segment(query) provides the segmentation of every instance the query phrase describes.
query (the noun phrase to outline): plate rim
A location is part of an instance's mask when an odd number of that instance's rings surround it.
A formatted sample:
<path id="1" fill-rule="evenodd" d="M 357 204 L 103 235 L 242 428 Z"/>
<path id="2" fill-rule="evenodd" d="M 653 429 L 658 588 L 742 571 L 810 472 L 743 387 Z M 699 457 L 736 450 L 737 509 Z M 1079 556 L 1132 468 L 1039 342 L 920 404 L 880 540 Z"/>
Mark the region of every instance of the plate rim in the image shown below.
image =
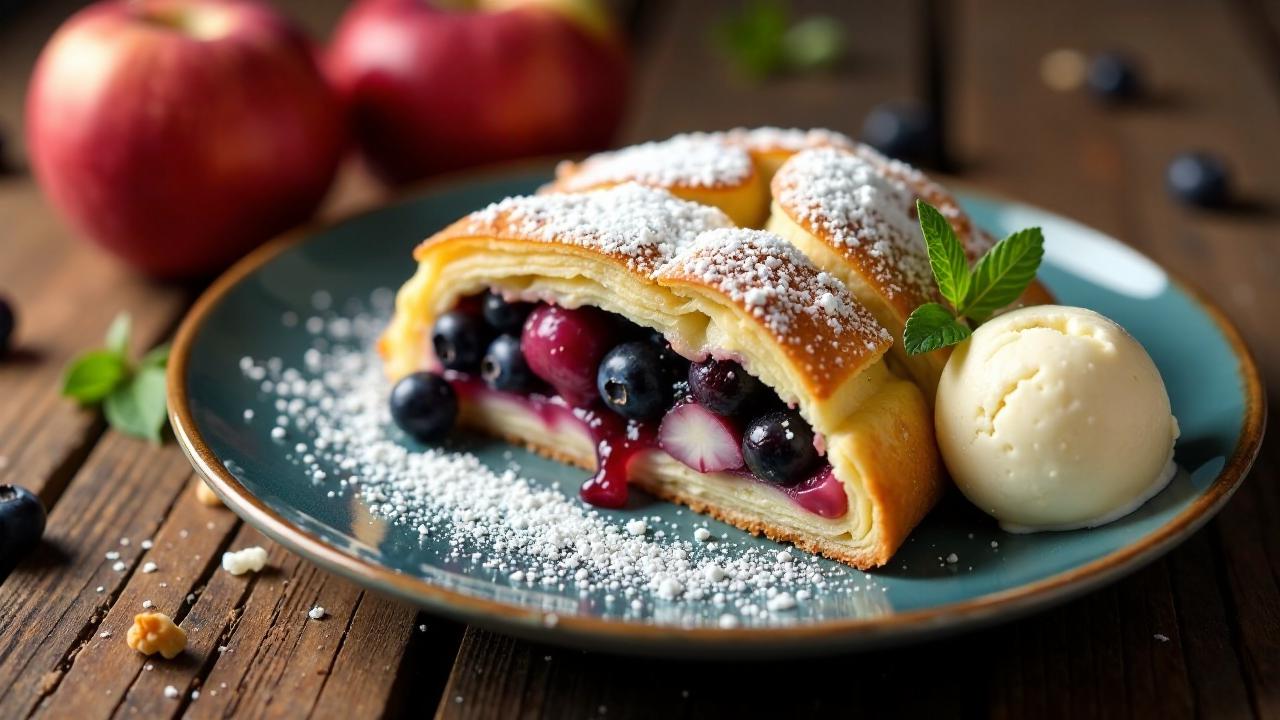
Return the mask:
<path id="1" fill-rule="evenodd" d="M 1218 512 L 1245 479 L 1261 447 L 1267 413 L 1267 398 L 1257 362 L 1234 322 L 1197 287 L 1109 233 L 1097 231 L 1110 241 L 1128 247 L 1154 263 L 1211 318 L 1235 354 L 1246 403 L 1238 442 L 1210 486 L 1188 507 L 1143 538 L 1085 564 L 1030 583 L 955 603 L 878 616 L 827 620 L 801 625 L 721 628 L 656 625 L 583 616 L 559 616 L 540 610 L 472 596 L 376 564 L 341 550 L 292 523 L 253 495 L 230 474 L 206 443 L 196 423 L 187 394 L 186 379 L 193 342 L 212 310 L 241 282 L 282 253 L 321 232 L 459 185 L 479 185 L 548 168 L 551 160 L 540 158 L 439 176 L 396 193 L 375 206 L 297 228 L 262 245 L 228 269 L 203 292 L 183 318 L 172 346 L 166 379 L 170 422 L 176 440 L 196 470 L 228 507 L 248 523 L 293 552 L 352 581 L 459 620 L 526 637 L 585 647 L 619 649 L 642 654 L 662 654 L 677 642 L 684 653 L 713 654 L 718 650 L 764 647 L 806 654 L 879 645 L 1010 620 L 1083 594 L 1143 566 L 1187 538 Z M 958 183 L 965 193 L 1069 220 L 1057 213 Z"/>

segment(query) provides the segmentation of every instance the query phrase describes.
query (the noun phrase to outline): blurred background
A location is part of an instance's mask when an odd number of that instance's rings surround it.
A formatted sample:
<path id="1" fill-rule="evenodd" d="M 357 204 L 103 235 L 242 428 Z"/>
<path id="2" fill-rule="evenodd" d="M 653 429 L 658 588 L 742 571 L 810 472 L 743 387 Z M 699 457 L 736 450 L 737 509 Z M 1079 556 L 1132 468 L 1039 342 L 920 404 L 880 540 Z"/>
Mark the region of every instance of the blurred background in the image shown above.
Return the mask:
<path id="1" fill-rule="evenodd" d="M 1029 7 L 1010 0 L 910 0 L 896 3 L 781 0 L 439 0 L 287 0 L 229 3 L 212 0 L 146 0 L 99 3 L 8 0 L 0 5 L 0 201 L 12 245 L 20 234 L 38 248 L 74 242 L 77 253 L 107 252 L 125 276 L 183 280 L 195 288 L 250 248 L 319 212 L 327 217 L 371 205 L 432 175 L 529 157 L 557 157 L 697 130 L 764 125 L 831 128 L 970 186 L 1039 204 L 1110 232 L 1196 280 L 1246 324 L 1258 308 L 1258 292 L 1280 280 L 1274 247 L 1280 77 L 1280 5 L 1262 0 L 1042 3 Z M 0 293 L 26 295 L 21 272 Z M 1250 337 L 1273 348 L 1269 332 Z"/>

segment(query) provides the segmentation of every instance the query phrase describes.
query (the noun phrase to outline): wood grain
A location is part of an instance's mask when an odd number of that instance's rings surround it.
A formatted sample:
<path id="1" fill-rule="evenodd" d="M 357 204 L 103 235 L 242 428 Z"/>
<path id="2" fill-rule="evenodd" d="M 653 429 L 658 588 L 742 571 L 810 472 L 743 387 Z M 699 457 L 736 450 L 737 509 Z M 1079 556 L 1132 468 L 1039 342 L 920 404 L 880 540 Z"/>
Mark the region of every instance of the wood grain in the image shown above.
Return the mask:
<path id="1" fill-rule="evenodd" d="M 136 568 L 142 566 L 137 542 L 154 537 L 191 476 L 190 465 L 175 446 L 149 451 L 144 443 L 110 433 L 94 450 L 50 515 L 44 545 L 20 564 L 0 588 L 0 717 L 26 716 L 48 695 L 55 692 L 80 651 L 93 644 L 101 618 L 109 613 Z M 126 571 L 116 571 L 107 552 L 118 552 Z M 128 538 L 131 546 L 121 547 L 120 538 Z"/>

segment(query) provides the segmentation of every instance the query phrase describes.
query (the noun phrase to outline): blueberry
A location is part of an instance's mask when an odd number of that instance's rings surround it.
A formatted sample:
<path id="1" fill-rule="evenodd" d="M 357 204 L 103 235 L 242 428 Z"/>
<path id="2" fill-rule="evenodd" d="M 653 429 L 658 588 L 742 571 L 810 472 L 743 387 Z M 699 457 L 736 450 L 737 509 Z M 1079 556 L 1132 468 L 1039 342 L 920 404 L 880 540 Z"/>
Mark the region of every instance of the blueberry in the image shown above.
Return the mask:
<path id="1" fill-rule="evenodd" d="M 478 368 L 490 336 L 490 331 L 479 316 L 461 311 L 451 311 L 440 316 L 436 321 L 432 331 L 432 342 L 435 353 L 444 368 L 471 373 Z"/>
<path id="2" fill-rule="evenodd" d="M 5 354 L 9 348 L 12 335 L 16 325 L 16 318 L 11 305 L 5 298 L 0 297 L 0 355 Z"/>
<path id="3" fill-rule="evenodd" d="M 29 552 L 37 545 L 45 529 L 46 515 L 44 507 L 38 497 L 23 487 L 0 484 L 0 581 Z"/>
<path id="4" fill-rule="evenodd" d="M 819 463 L 819 455 L 814 446 L 814 434 L 807 422 L 794 410 L 770 412 L 753 420 L 748 426 L 742 437 L 742 452 L 746 464 L 753 473 L 766 481 L 783 486 L 792 486 L 807 478 Z"/>
<path id="5" fill-rule="evenodd" d="M 425 372 L 417 372 L 403 378 L 394 385 L 390 397 L 390 411 L 395 422 L 403 431 L 422 442 L 428 442 L 442 438 L 452 428 L 458 413 L 458 400 L 452 387 L 441 375 Z"/>
<path id="6" fill-rule="evenodd" d="M 862 140 L 886 155 L 905 160 L 931 160 L 937 153 L 937 130 L 929 114 L 919 106 L 887 103 L 874 107 L 864 120 L 862 131 Z"/>
<path id="7" fill-rule="evenodd" d="M 1166 169 L 1166 181 L 1169 192 L 1180 201 L 1187 204 L 1205 207 L 1215 207 L 1225 204 L 1228 197 L 1229 183 L 1227 170 L 1223 162 L 1216 157 L 1203 152 L 1186 152 L 1176 156 Z"/>
<path id="8" fill-rule="evenodd" d="M 500 294 L 491 291 L 485 294 L 482 303 L 482 311 L 484 319 L 499 333 L 519 335 L 528 316 L 534 308 L 534 304 L 526 302 L 510 302 L 504 299 Z"/>
<path id="9" fill-rule="evenodd" d="M 480 375 L 491 389 L 507 391 L 521 391 L 527 389 L 533 382 L 534 376 L 527 363 L 521 349 L 520 338 L 516 335 L 504 334 L 497 337 L 489 346 L 481 362 Z"/>
<path id="10" fill-rule="evenodd" d="M 650 341 L 630 341 L 617 346 L 607 353 L 600 364 L 597 374 L 597 387 L 601 398 L 612 411 L 631 419 L 651 419 L 659 416 L 671 405 L 672 387 L 664 363 L 663 351 Z"/>
<path id="11" fill-rule="evenodd" d="M 1088 68 L 1086 82 L 1091 91 L 1098 97 L 1107 101 L 1121 101 L 1134 98 L 1140 93 L 1141 84 L 1135 65 L 1125 56 L 1114 53 L 1102 53 L 1093 58 Z"/>
<path id="12" fill-rule="evenodd" d="M 709 359 L 690 366 L 688 375 L 689 391 L 696 401 L 721 416 L 732 416 L 753 405 L 762 394 L 763 386 L 758 379 L 751 375 L 738 363 L 728 360 Z"/>

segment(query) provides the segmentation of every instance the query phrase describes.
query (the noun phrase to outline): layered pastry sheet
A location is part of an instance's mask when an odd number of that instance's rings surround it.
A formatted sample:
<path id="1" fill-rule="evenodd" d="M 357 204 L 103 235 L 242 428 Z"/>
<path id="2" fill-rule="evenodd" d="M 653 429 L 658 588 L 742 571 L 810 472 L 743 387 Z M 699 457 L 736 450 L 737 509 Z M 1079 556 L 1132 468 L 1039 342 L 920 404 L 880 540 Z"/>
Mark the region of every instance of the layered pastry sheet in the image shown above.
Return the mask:
<path id="1" fill-rule="evenodd" d="M 822 460 L 795 484 L 770 483 L 741 468 L 699 473 L 673 460 L 656 439 L 657 423 L 626 421 L 598 404 L 565 401 L 565 393 L 511 394 L 478 387 L 463 394 L 465 418 L 487 430 L 579 464 L 617 473 L 587 482 L 588 499 L 604 483 L 631 482 L 662 497 L 685 503 L 738 525 L 862 567 L 883 564 L 941 493 L 941 479 L 926 401 L 917 387 L 888 371 L 882 359 L 893 339 L 832 275 L 817 270 L 794 246 L 767 232 L 732 228 L 728 217 L 712 207 L 676 199 L 665 191 L 628 183 L 604 190 L 509 199 L 461 220 L 418 247 L 419 270 L 397 297 L 397 313 L 380 346 L 393 376 L 438 365 L 429 335 L 437 317 L 479 292 L 498 292 L 508 299 L 548 304 L 560 308 L 597 308 L 659 333 L 680 357 L 698 363 L 712 358 L 736 362 L 812 428 L 812 445 Z M 837 518 L 811 511 L 795 494 L 832 481 L 844 501 Z M 590 443 L 568 439 L 584 432 Z"/>

